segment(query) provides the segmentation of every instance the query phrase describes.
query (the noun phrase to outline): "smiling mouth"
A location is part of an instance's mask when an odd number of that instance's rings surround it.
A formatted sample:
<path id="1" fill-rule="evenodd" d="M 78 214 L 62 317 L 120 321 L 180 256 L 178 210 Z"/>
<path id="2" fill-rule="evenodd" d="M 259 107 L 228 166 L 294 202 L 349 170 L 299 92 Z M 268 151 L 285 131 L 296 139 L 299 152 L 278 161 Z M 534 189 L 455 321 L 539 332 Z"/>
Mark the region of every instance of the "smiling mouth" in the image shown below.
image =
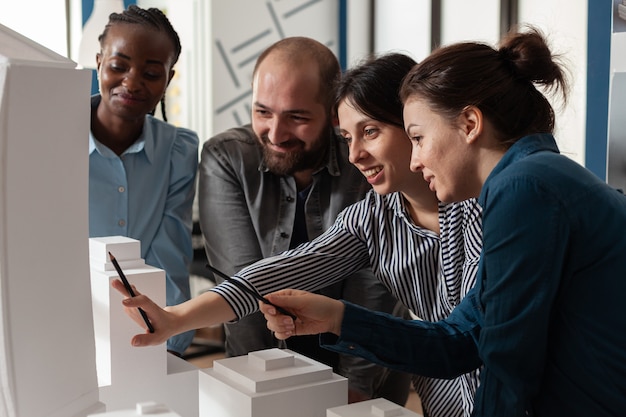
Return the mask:
<path id="1" fill-rule="evenodd" d="M 380 172 L 381 172 L 383 168 L 381 167 L 377 167 L 362 171 L 365 176 L 369 178 L 370 177 L 374 176 Z"/>

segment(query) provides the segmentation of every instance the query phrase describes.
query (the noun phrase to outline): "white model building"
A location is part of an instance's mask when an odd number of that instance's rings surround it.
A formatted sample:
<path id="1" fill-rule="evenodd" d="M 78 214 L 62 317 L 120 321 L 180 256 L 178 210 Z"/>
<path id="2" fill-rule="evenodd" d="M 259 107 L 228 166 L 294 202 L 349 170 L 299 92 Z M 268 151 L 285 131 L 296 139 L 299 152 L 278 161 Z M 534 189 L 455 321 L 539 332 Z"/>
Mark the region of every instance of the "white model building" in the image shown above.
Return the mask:
<path id="1" fill-rule="evenodd" d="M 269 349 L 250 353 L 246 356 L 240 356 L 214 361 L 213 368 L 200 371 L 200 417 L 274 417 L 278 416 L 325 417 L 327 408 L 347 404 L 348 390 L 347 379 L 332 372 L 332 368 L 289 350 Z"/>
<path id="2" fill-rule="evenodd" d="M 87 242 L 88 234 L 88 141 L 90 114 L 89 104 L 91 71 L 77 69 L 74 62 L 45 48 L 0 24 L 0 341 L 0 416 L 8 417 L 83 417 L 88 413 L 105 409 L 98 399 L 92 321 Z"/>
<path id="3" fill-rule="evenodd" d="M 93 414 L 87 417 L 138 417 L 145 416 L 168 417 L 181 417 L 180 414 L 171 411 L 168 407 L 163 404 L 154 402 L 145 402 L 141 403 L 137 403 L 135 409 L 129 409 Z"/>
<path id="4" fill-rule="evenodd" d="M 111 281 L 119 276 L 108 256 L 109 252 L 115 257 L 129 282 L 161 306 L 165 303 L 165 271 L 146 265 L 140 257 L 140 242 L 125 236 L 89 238 L 94 322 L 100 400 L 106 405 L 107 414 L 117 410 L 127 412 L 137 403 L 156 400 L 183 417 L 218 417 L 222 416 L 253 417 L 271 417 L 289 415 L 296 406 L 300 417 L 324 417 L 327 408 L 347 404 L 347 379 L 333 373 L 331 368 L 306 357 L 287 350 L 272 349 L 254 352 L 248 355 L 214 361 L 213 368 L 201 370 L 185 361 L 167 353 L 165 345 L 137 348 L 130 346 L 131 337 L 140 331 L 139 326 L 127 317 L 121 305 L 122 295 L 111 287 Z"/>
<path id="5" fill-rule="evenodd" d="M 381 398 L 331 408 L 330 407 L 327 411 L 326 417 L 423 417 L 423 415 L 411 411 L 388 400 Z"/>
<path id="6" fill-rule="evenodd" d="M 93 314 L 96 348 L 96 356 L 100 401 L 104 403 L 107 411 L 123 410 L 133 408 L 138 403 L 157 400 L 184 417 L 194 417 L 198 415 L 198 368 L 190 363 L 167 352 L 165 344 L 157 346 L 137 348 L 130 345 L 131 337 L 142 331 L 125 313 L 121 303 L 123 296 L 111 287 L 112 280 L 120 278 L 108 256 L 109 252 L 115 257 L 128 281 L 158 304 L 165 305 L 165 271 L 148 265 L 140 257 L 140 241 L 122 236 L 89 238 L 91 265 L 91 279 Z"/>

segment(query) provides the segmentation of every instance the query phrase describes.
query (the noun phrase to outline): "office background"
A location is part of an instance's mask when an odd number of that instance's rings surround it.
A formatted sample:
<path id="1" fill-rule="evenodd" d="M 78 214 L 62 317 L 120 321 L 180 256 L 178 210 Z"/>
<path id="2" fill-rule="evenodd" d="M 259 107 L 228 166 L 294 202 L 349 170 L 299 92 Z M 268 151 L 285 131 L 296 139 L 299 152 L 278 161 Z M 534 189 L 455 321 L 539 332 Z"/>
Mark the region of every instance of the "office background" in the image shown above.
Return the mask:
<path id="1" fill-rule="evenodd" d="M 0 0 L 0 22 L 59 53 L 77 61 L 83 26 L 95 9 L 106 3 L 130 4 L 136 3 L 143 7 L 158 7 L 165 11 L 181 37 L 183 52 L 177 68 L 178 75 L 168 90 L 168 113 L 171 122 L 195 129 L 203 141 L 223 129 L 248 122 L 251 69 L 257 56 L 263 48 L 282 37 L 296 35 L 311 36 L 328 45 L 337 55 L 345 69 L 370 52 L 403 51 L 420 61 L 435 46 L 463 40 L 479 40 L 494 44 L 513 23 L 535 24 L 547 34 L 555 52 L 563 55 L 571 72 L 573 90 L 567 107 L 554 103 L 558 113 L 556 136 L 563 153 L 586 166 L 602 178 L 623 188 L 626 183 L 626 167 L 624 155 L 626 126 L 621 122 L 626 94 L 626 57 L 626 20 L 619 18 L 618 9 L 623 0 L 476 0 L 469 2 L 454 0 L 97 0 L 36 0 L 32 1 Z"/>

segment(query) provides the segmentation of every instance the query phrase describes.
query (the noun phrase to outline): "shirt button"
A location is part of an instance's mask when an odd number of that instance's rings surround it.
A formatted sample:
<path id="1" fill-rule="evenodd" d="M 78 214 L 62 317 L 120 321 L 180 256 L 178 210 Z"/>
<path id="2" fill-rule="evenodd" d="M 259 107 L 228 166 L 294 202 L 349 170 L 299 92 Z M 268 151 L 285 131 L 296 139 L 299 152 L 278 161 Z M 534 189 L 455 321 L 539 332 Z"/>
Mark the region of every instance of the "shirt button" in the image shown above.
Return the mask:
<path id="1" fill-rule="evenodd" d="M 289 202 L 293 202 L 294 200 L 294 198 L 290 196 L 288 196 L 287 198 L 286 196 L 286 201 Z"/>
<path id="2" fill-rule="evenodd" d="M 281 232 L 280 235 L 280 237 L 284 238 L 288 238 L 289 235 L 287 233 L 283 232 Z"/>
<path id="3" fill-rule="evenodd" d="M 125 187 L 123 186 L 119 186 L 118 189 L 119 192 L 121 193 L 125 192 Z"/>
<path id="4" fill-rule="evenodd" d="M 118 221 L 118 225 L 122 227 L 124 227 L 126 223 L 125 220 L 122 219 Z"/>

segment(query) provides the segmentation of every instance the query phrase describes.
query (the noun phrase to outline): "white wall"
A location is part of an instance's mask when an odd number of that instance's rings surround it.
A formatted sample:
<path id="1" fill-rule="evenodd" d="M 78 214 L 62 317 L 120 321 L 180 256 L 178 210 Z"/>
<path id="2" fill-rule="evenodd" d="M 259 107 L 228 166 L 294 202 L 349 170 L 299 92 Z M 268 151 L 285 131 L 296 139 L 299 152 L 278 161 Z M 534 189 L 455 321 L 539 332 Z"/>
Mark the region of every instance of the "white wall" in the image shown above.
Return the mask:
<path id="1" fill-rule="evenodd" d="M 271 3 L 276 9 L 286 9 L 306 3 L 298 0 L 286 0 L 279 2 L 268 2 L 257 0 L 232 0 L 221 2 L 201 0 L 139 0 L 138 5 L 168 8 L 175 26 L 181 33 L 184 51 L 179 68 L 179 75 L 192 74 L 174 82 L 171 91 L 182 95 L 170 98 L 169 114 L 174 123 L 196 129 L 203 138 L 246 119 L 246 107 L 223 111 L 226 98 L 236 99 L 236 95 L 228 92 L 228 76 L 218 68 L 207 69 L 215 49 L 215 42 L 205 38 L 226 31 L 228 39 L 243 39 L 248 34 L 266 29 L 275 30 L 272 19 L 265 4 Z M 557 138 L 563 152 L 582 164 L 585 158 L 587 0 L 519 0 L 519 21 L 536 25 L 547 34 L 555 51 L 563 55 L 572 75 L 572 89 L 568 106 L 562 109 L 555 103 L 557 111 Z M 374 0 L 375 20 L 374 44 L 375 52 L 395 50 L 407 53 L 417 60 L 423 59 L 430 51 L 430 1 L 402 0 Z M 0 22 L 53 50 L 67 57 L 65 2 L 61 0 L 36 0 L 28 2 L 12 0 L 0 0 Z M 474 0 L 470 2 L 442 0 L 442 44 L 471 39 L 497 42 L 499 27 L 499 0 Z M 361 0 L 348 0 L 348 13 L 351 9 L 357 16 L 351 15 L 348 21 L 348 65 L 355 63 L 367 52 L 364 40 L 368 34 L 369 2 Z M 314 7 L 318 17 L 302 20 L 278 16 L 288 35 L 319 33 L 337 25 L 337 0 L 324 0 Z M 213 103 L 205 103 L 184 95 L 199 93 L 213 97 Z M 74 43 L 77 13 L 73 13 L 71 19 Z M 80 0 L 71 0 L 73 11 L 80 6 Z M 203 68 L 192 73 L 182 67 L 186 66 Z M 215 109 L 222 109 L 219 115 L 208 117 Z M 200 36 L 193 32 L 193 28 L 204 30 Z M 181 14 L 174 10 L 179 8 L 185 9 Z M 245 15 L 238 12 L 243 9 L 248 10 Z M 211 77 L 213 83 L 204 79 Z M 244 92 L 241 86 L 236 91 Z"/>
<path id="2" fill-rule="evenodd" d="M 35 0 L 31 1 L 15 0 L 0 0 L 0 24 L 5 26 L 64 56 L 68 56 L 68 52 L 66 36 L 67 30 L 67 21 L 65 11 L 65 0 Z"/>
<path id="3" fill-rule="evenodd" d="M 585 156 L 587 61 L 587 35 L 588 7 L 587 0 L 520 0 L 519 21 L 533 24 L 537 26 L 547 35 L 554 52 L 563 55 L 564 61 L 571 74 L 571 89 L 568 104 L 563 108 L 557 102 L 553 102 L 553 106 L 557 112 L 556 131 L 556 138 L 562 152 L 584 166 Z"/>
<path id="4" fill-rule="evenodd" d="M 547 35 L 554 52 L 562 54 L 572 75 L 571 90 L 568 105 L 564 108 L 557 102 L 553 103 L 557 116 L 557 125 L 556 136 L 562 152 L 578 162 L 584 165 L 585 151 L 586 91 L 587 0 L 519 0 L 519 22 L 532 24 L 540 28 Z M 417 60 L 423 59 L 430 51 L 430 2 L 410 0 L 377 0 L 376 5 L 375 24 L 376 28 L 375 45 L 376 51 L 385 51 L 391 49 L 407 50 Z M 475 40 L 496 44 L 499 38 L 500 0 L 476 0 L 464 2 L 456 0 L 442 0 L 442 28 L 441 41 L 443 45 L 458 41 Z"/>
<path id="5" fill-rule="evenodd" d="M 431 38 L 430 34 L 431 20 L 431 2 L 427 1 L 403 0 L 375 0 L 375 35 L 374 44 L 375 52 L 382 52 L 393 51 L 406 53 L 419 62 L 430 53 Z"/>

